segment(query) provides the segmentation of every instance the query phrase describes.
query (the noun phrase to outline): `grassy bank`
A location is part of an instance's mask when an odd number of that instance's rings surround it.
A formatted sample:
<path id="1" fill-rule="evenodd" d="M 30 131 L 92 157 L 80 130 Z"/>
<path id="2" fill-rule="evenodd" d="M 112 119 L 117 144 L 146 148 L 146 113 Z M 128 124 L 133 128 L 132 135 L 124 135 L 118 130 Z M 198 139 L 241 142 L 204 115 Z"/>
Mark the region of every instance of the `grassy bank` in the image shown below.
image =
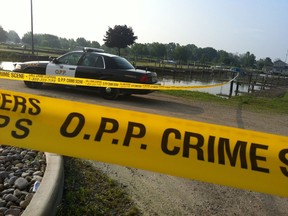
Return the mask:
<path id="1" fill-rule="evenodd" d="M 242 107 L 250 110 L 260 112 L 279 113 L 288 114 L 288 93 L 287 89 L 276 93 L 266 92 L 265 91 L 259 94 L 253 95 L 255 94 L 246 94 L 241 96 L 233 97 L 230 99 L 226 99 L 210 94 L 201 92 L 193 91 L 161 91 L 162 94 L 167 94 L 192 100 L 197 100 L 204 101 L 226 105 L 231 106 L 237 106 L 242 105 Z"/>
<path id="2" fill-rule="evenodd" d="M 136 216 L 141 214 L 126 192 L 124 188 L 115 181 L 111 179 L 101 172 L 93 167 L 90 162 L 85 160 L 68 157 L 64 159 L 65 176 L 64 187 L 62 202 L 58 209 L 57 216 L 63 216 L 72 215 L 76 216 L 91 215 L 103 215 Z"/>

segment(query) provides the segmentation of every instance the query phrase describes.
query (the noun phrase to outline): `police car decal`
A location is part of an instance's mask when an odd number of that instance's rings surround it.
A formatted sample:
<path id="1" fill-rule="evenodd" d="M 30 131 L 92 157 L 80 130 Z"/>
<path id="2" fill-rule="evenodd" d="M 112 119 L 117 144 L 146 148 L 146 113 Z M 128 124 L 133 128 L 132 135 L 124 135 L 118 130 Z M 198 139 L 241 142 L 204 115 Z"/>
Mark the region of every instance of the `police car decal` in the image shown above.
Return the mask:
<path id="1" fill-rule="evenodd" d="M 75 77 L 75 73 L 76 73 L 77 66 L 73 65 L 68 65 L 56 64 L 51 62 L 47 64 L 46 71 L 46 75 L 59 76 Z"/>

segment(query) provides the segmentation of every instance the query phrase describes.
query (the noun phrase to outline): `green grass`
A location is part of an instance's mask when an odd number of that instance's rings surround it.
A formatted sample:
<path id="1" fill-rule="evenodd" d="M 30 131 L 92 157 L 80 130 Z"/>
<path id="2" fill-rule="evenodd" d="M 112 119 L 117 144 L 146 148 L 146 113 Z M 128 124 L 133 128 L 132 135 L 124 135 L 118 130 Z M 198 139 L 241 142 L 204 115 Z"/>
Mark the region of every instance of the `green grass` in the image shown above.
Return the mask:
<path id="1" fill-rule="evenodd" d="M 108 177 L 100 171 L 95 169 L 89 161 L 80 159 L 66 157 L 64 160 L 65 175 L 64 186 L 64 190 L 61 204 L 58 209 L 57 216 L 62 216 L 71 215 L 75 216 L 90 215 L 116 215 L 131 216 L 142 215 L 138 209 L 120 184 Z"/>
<path id="2" fill-rule="evenodd" d="M 282 96 L 282 101 L 284 101 L 288 102 L 288 93 L 287 91 L 283 97 Z"/>
<path id="3" fill-rule="evenodd" d="M 252 110 L 260 112 L 262 111 L 266 111 L 274 113 L 279 113 L 288 114 L 288 92 L 286 92 L 284 96 L 272 98 L 264 97 L 257 97 L 250 95 L 246 95 L 238 97 L 236 97 L 231 99 L 231 103 L 239 104 L 243 104 L 243 107 L 245 107 Z"/>
<path id="4" fill-rule="evenodd" d="M 260 97 L 254 96 L 250 94 L 246 94 L 241 96 L 232 97 L 231 99 L 226 99 L 207 93 L 192 91 L 162 91 L 159 93 L 167 94 L 179 97 L 182 97 L 191 100 L 195 100 L 204 101 L 221 104 L 231 106 L 237 106 L 242 105 L 242 107 L 250 110 L 260 112 L 264 112 L 279 113 L 288 114 L 288 92 L 281 96 L 272 98 L 266 97 Z"/>
<path id="5" fill-rule="evenodd" d="M 224 103 L 228 100 L 214 95 L 207 93 L 195 91 L 178 90 L 176 91 L 171 90 L 167 90 L 165 91 L 160 91 L 160 93 L 162 93 L 179 97 L 181 97 L 189 99 L 195 99 L 205 101 Z"/>

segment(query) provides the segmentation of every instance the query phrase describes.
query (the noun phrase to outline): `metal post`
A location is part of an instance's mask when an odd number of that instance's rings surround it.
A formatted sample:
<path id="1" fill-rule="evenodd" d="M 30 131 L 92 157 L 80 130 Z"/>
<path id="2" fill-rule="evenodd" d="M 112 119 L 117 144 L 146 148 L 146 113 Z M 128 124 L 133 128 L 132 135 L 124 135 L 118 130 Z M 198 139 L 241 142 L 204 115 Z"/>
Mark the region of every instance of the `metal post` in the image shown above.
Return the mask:
<path id="1" fill-rule="evenodd" d="M 32 44 L 32 55 L 34 55 L 34 42 L 33 27 L 33 7 L 32 0 L 30 0 L 31 6 L 31 36 L 32 42 L 31 40 Z"/>

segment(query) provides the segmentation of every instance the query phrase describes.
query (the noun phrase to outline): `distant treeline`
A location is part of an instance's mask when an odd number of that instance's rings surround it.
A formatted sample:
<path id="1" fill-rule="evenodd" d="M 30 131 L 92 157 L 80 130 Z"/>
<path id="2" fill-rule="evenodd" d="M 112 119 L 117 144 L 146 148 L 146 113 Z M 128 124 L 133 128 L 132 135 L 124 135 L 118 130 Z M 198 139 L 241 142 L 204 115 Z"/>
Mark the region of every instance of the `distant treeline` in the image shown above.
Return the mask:
<path id="1" fill-rule="evenodd" d="M 270 67 L 274 65 L 270 57 L 263 59 L 256 60 L 256 56 L 248 51 L 243 54 L 235 54 L 229 53 L 223 50 L 217 50 L 211 47 L 200 48 L 193 44 L 184 45 L 184 46 L 174 42 L 166 44 L 155 42 L 153 43 L 135 43 L 130 47 L 123 49 L 122 54 L 127 57 L 136 61 L 144 59 L 148 59 L 158 61 L 174 62 L 176 64 L 192 64 L 197 63 L 213 65 L 217 65 L 223 67 L 230 67 L 234 66 L 239 67 L 262 69 L 264 67 Z M 82 37 L 75 39 L 77 40 L 71 39 L 61 38 L 57 36 L 49 34 L 34 34 L 34 45 L 36 49 L 42 47 L 50 48 L 67 51 L 72 50 L 78 47 L 91 47 L 102 48 L 107 52 L 116 53 L 116 50 L 109 48 L 104 45 L 100 45 L 97 41 L 89 41 Z M 15 31 L 6 32 L 0 25 L 0 42 L 6 42 L 24 45 L 27 49 L 31 46 L 32 40 L 31 32 L 27 32 L 21 39 Z"/>

